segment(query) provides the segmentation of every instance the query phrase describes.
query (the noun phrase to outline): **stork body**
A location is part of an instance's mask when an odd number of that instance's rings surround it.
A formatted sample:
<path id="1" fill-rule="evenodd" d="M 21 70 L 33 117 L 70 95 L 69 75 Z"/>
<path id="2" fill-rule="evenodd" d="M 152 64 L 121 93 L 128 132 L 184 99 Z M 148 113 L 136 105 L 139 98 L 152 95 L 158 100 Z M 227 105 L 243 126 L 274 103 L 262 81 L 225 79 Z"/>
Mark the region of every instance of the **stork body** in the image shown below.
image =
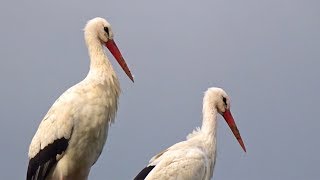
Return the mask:
<path id="1" fill-rule="evenodd" d="M 120 92 L 120 87 L 118 79 L 108 59 L 105 55 L 102 45 L 105 44 L 115 57 L 128 76 L 133 81 L 132 76 L 113 40 L 113 34 L 111 30 L 110 25 L 107 21 L 101 18 L 96 18 L 89 21 L 84 29 L 86 42 L 91 60 L 89 73 L 84 80 L 70 88 L 57 99 L 41 122 L 37 131 L 33 138 L 29 148 L 29 162 L 27 176 L 27 180 L 86 180 L 89 174 L 91 166 L 96 162 L 102 151 L 107 138 L 109 125 L 114 121 L 117 109 L 118 99 Z"/>
<path id="2" fill-rule="evenodd" d="M 205 94 L 203 102 L 203 118 L 202 127 L 197 129 L 187 136 L 187 140 L 178 143 L 172 146 L 153 157 L 150 161 L 148 166 L 141 171 L 135 178 L 135 180 L 143 180 L 141 179 L 150 180 L 210 180 L 213 175 L 213 170 L 215 165 L 216 153 L 216 138 L 217 116 L 218 113 L 222 114 L 225 119 L 244 150 L 246 152 L 242 139 L 230 112 L 230 100 L 226 93 L 221 88 L 209 88 Z"/>

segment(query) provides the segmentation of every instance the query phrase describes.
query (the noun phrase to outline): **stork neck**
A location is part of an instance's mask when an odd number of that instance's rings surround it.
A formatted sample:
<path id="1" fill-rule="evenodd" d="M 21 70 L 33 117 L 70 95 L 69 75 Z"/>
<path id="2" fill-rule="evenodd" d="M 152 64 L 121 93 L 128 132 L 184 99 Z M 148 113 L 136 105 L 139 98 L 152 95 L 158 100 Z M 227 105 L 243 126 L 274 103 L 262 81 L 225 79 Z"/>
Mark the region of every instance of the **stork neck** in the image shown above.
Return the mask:
<path id="1" fill-rule="evenodd" d="M 216 133 L 217 117 L 217 109 L 213 104 L 209 102 L 204 100 L 203 107 L 203 120 L 201 130 L 204 133 L 209 137 L 211 138 L 211 139 L 216 137 Z"/>
<path id="2" fill-rule="evenodd" d="M 108 78 L 116 78 L 116 75 L 114 70 L 109 60 L 105 54 L 102 44 L 99 39 L 88 33 L 85 37 L 86 42 L 88 49 L 90 60 L 90 70 L 88 76 L 93 75 L 96 77 L 98 76 L 105 79 Z"/>
<path id="3" fill-rule="evenodd" d="M 112 68 L 110 62 L 106 56 L 104 52 L 104 50 L 100 41 L 96 39 L 97 40 L 91 40 L 88 42 L 87 43 L 90 59 L 90 70 L 101 69 L 101 67 L 108 66 L 106 67 Z"/>
<path id="4" fill-rule="evenodd" d="M 113 88 L 115 92 L 120 93 L 120 85 L 118 79 L 114 70 L 110 62 L 104 52 L 104 50 L 101 43 L 99 39 L 93 37 L 96 37 L 91 35 L 93 34 L 85 34 L 85 38 L 88 49 L 90 60 L 90 69 L 88 74 L 86 78 L 85 79 L 90 82 L 95 82 L 108 85 L 108 87 Z"/>
<path id="5" fill-rule="evenodd" d="M 208 167 L 211 167 L 208 172 L 207 179 L 211 179 L 213 173 L 213 169 L 216 157 L 216 144 L 217 115 L 217 109 L 213 104 L 209 102 L 204 99 L 203 108 L 203 120 L 201 130 L 202 138 L 202 142 L 207 153 L 210 160 L 212 161 L 209 161 L 210 166 Z"/>

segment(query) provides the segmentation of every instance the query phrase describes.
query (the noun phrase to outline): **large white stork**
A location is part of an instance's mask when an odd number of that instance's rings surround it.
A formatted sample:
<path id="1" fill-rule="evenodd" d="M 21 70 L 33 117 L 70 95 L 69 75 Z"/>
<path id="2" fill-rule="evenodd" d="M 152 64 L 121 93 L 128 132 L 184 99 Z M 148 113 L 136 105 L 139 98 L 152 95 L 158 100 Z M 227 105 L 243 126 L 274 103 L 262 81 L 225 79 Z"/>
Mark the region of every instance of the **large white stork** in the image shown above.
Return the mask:
<path id="1" fill-rule="evenodd" d="M 107 138 L 108 130 L 109 126 L 114 120 L 117 109 L 118 99 L 120 92 L 120 87 L 117 76 L 104 52 L 103 45 L 107 47 L 113 55 L 127 75 L 133 82 L 133 77 L 113 39 L 114 35 L 109 24 L 105 19 L 97 17 L 89 21 L 84 29 L 84 35 L 90 58 L 90 69 L 88 75 L 79 83 L 70 88 L 59 97 L 52 106 L 41 122 L 33 138 L 29 148 L 29 162 L 26 180 L 86 180 L 89 174 L 90 168 L 97 160 L 101 153 Z"/>
<path id="2" fill-rule="evenodd" d="M 230 111 L 230 100 L 225 91 L 220 88 L 213 88 L 208 89 L 205 94 L 203 101 L 203 118 L 202 127 L 197 129 L 187 136 L 187 140 L 178 143 L 159 153 L 150 160 L 149 165 L 140 172 L 135 178 L 135 180 L 143 180 L 141 179 L 150 180 L 210 180 L 213 174 L 213 170 L 215 165 L 216 151 L 216 138 L 217 116 L 218 113 L 222 115 L 231 129 L 244 151 L 246 151 L 244 144 Z"/>

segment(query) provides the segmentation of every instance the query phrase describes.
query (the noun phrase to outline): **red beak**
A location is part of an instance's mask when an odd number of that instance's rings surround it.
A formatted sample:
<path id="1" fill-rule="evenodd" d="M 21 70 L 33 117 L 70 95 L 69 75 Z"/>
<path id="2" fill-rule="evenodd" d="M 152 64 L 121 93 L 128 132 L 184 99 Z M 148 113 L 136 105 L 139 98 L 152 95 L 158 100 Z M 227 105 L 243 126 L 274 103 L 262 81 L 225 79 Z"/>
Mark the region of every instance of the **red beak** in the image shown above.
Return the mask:
<path id="1" fill-rule="evenodd" d="M 121 67 L 125 72 L 130 79 L 131 79 L 133 83 L 134 81 L 134 80 L 129 68 L 128 67 L 123 57 L 122 56 L 122 55 L 113 39 L 109 39 L 106 43 L 105 46 L 106 44 L 106 46 L 115 58 Z"/>
<path id="2" fill-rule="evenodd" d="M 246 149 L 242 139 L 240 135 L 240 133 L 237 127 L 230 111 L 231 110 L 226 110 L 223 114 L 223 116 L 233 133 L 236 138 L 241 146 L 246 153 Z"/>

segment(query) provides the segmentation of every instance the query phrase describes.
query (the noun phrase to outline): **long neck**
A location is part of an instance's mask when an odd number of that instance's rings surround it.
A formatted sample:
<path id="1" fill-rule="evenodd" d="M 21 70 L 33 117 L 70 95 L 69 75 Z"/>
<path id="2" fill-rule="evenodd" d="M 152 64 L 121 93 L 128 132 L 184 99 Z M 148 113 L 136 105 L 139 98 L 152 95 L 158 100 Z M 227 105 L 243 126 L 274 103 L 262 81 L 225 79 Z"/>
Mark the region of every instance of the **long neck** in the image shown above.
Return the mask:
<path id="1" fill-rule="evenodd" d="M 90 70 L 87 77 L 94 77 L 94 79 L 116 83 L 118 86 L 118 80 L 114 70 L 109 60 L 106 55 L 105 56 L 104 50 L 100 41 L 97 37 L 89 33 L 85 34 L 85 38 L 88 49 L 90 60 Z"/>
<path id="2" fill-rule="evenodd" d="M 106 68 L 112 73 L 115 73 L 108 58 L 107 57 L 104 52 L 104 50 L 101 43 L 98 39 L 94 38 L 90 38 L 87 42 L 88 50 L 90 58 L 90 71 L 99 70 Z"/>
<path id="3" fill-rule="evenodd" d="M 216 139 L 217 119 L 217 109 L 214 104 L 209 101 L 207 101 L 205 96 L 203 103 L 203 120 L 201 129 L 203 140 L 203 144 L 211 161 L 209 161 L 208 172 L 206 176 L 206 179 L 211 179 L 212 177 L 215 164 L 216 156 Z"/>
<path id="4" fill-rule="evenodd" d="M 203 107 L 203 120 L 201 130 L 204 133 L 209 137 L 207 138 L 211 138 L 211 139 L 216 137 L 217 116 L 217 110 L 213 103 L 212 105 L 208 100 L 207 102 L 204 98 Z"/>

